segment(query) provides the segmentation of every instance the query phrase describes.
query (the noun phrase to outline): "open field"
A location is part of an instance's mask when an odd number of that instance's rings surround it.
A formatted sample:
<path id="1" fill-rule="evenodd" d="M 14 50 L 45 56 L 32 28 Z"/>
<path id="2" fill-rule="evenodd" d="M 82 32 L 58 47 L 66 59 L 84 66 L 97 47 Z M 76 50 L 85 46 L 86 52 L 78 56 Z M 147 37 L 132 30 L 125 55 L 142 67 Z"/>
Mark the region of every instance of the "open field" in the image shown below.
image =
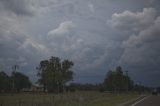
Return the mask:
<path id="1" fill-rule="evenodd" d="M 0 106 L 117 106 L 117 105 L 132 99 L 137 97 L 140 96 L 135 93 L 121 94 L 101 93 L 99 92 L 94 92 L 90 91 L 92 92 L 76 92 L 72 93 L 56 94 L 19 94 L 6 94 L 0 95 Z"/>

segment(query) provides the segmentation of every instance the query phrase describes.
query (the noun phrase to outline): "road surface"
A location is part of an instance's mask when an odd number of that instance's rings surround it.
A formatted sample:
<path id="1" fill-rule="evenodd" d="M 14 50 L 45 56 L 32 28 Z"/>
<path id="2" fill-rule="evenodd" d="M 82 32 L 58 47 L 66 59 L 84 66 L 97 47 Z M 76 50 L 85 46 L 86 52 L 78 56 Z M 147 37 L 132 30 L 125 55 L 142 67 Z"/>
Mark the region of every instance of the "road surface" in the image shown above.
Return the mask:
<path id="1" fill-rule="evenodd" d="M 160 106 L 160 96 L 148 96 L 130 105 L 131 106 Z"/>

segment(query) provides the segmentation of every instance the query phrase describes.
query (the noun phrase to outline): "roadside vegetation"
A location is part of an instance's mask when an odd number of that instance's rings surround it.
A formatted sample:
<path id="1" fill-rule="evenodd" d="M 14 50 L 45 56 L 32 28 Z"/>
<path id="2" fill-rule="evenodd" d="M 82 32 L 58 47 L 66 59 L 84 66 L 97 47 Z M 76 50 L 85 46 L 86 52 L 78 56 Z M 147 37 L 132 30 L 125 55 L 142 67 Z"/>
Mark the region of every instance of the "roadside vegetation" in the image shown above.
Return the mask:
<path id="1" fill-rule="evenodd" d="M 134 98 L 138 98 L 136 97 L 140 96 L 136 93 L 120 94 L 113 93 L 109 93 L 103 92 L 104 93 L 93 91 L 78 91 L 74 92 L 58 94 L 45 94 L 47 93 L 36 94 L 30 93 L 32 94 L 27 93 L 29 94 L 24 93 L 26 94 L 19 93 L 21 94 L 6 94 L 0 95 L 0 106 L 117 106 L 117 105 L 125 102 Z"/>

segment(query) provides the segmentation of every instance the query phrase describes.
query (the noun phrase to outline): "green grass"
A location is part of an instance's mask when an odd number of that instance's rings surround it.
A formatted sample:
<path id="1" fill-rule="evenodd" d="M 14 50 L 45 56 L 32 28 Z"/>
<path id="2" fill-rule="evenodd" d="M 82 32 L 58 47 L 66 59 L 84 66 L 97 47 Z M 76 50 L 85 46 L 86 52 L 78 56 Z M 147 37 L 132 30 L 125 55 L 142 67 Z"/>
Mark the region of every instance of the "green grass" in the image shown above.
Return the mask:
<path id="1" fill-rule="evenodd" d="M 139 97 L 137 96 L 140 96 L 135 93 L 131 93 L 123 94 L 125 93 L 117 94 L 105 93 L 95 92 L 91 92 L 93 91 L 87 92 L 85 91 L 83 92 L 66 93 L 62 94 L 28 94 L 30 93 L 26 94 L 23 93 L 19 94 L 6 94 L 0 95 L 0 106 L 116 106 L 122 103 L 127 101 Z"/>

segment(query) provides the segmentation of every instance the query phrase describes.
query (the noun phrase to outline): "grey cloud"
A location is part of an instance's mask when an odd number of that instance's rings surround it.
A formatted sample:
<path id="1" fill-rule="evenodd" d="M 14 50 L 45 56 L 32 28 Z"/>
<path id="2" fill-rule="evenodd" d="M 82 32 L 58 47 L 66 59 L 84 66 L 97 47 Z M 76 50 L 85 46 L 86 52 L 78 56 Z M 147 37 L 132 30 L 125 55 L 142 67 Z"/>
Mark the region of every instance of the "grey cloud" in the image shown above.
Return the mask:
<path id="1" fill-rule="evenodd" d="M 160 36 L 159 35 L 160 31 L 159 33 L 160 21 L 160 17 L 159 17 L 153 22 L 155 23 L 144 30 L 143 30 L 138 34 L 140 35 L 134 35 L 130 36 L 130 38 L 125 42 L 123 43 L 126 45 L 130 47 L 136 46 L 140 45 L 139 46 L 144 44 L 147 43 L 156 43 L 160 41 Z"/>
<path id="2" fill-rule="evenodd" d="M 49 47 L 55 49 L 54 52 L 58 52 L 58 54 L 61 50 L 62 51 L 66 52 L 71 50 L 74 49 L 74 48 L 79 41 L 78 38 L 75 37 L 75 33 L 74 30 L 76 26 L 72 21 L 66 21 L 59 24 L 61 25 L 57 26 L 59 27 L 48 32 L 47 39 L 49 42 Z"/>
<path id="3" fill-rule="evenodd" d="M 134 67 L 135 67 L 140 71 L 144 71 L 145 69 L 145 72 L 154 73 L 154 71 L 158 71 L 160 68 L 159 69 L 160 60 L 159 56 L 160 57 L 159 53 L 160 49 L 159 44 L 160 46 L 160 17 L 156 17 L 158 18 L 154 21 L 154 24 L 145 29 L 141 31 L 140 31 L 138 35 L 134 35 L 130 36 L 128 40 L 123 42 L 125 49 L 124 54 L 122 56 L 120 60 L 120 63 L 125 64 L 133 68 Z"/>
<path id="4" fill-rule="evenodd" d="M 1 8 L 7 9 L 7 10 L 12 12 L 16 14 L 17 15 L 33 15 L 34 13 L 34 6 L 32 1 L 30 0 L 0 0 L 0 8 L 3 9 Z"/>
<path id="5" fill-rule="evenodd" d="M 93 4 L 91 3 L 89 3 L 88 6 L 91 12 L 94 13 L 95 12 L 95 8 Z"/>
<path id="6" fill-rule="evenodd" d="M 116 13 L 112 15 L 112 19 L 110 20 L 108 25 L 111 25 L 114 30 L 119 30 L 119 35 L 117 35 L 118 37 L 120 34 L 124 34 L 126 38 L 121 40 L 122 44 L 123 51 L 121 56 L 120 56 L 118 64 L 122 65 L 123 66 L 127 69 L 131 71 L 130 72 L 134 78 L 134 79 L 138 78 L 139 80 L 146 79 L 147 82 L 143 82 L 146 84 L 152 83 L 153 85 L 156 84 L 151 82 L 155 81 L 159 78 L 154 78 L 154 80 L 150 80 L 145 78 L 150 77 L 156 77 L 158 76 L 153 76 L 155 72 L 159 75 L 160 74 L 156 71 L 160 70 L 159 66 L 160 62 L 160 54 L 159 56 L 160 46 L 159 48 L 160 42 L 160 18 L 157 10 L 153 8 L 144 8 L 142 12 L 134 12 L 128 11 L 128 10 L 121 13 Z M 124 36 L 119 36 L 121 37 L 123 37 Z"/>
<path id="7" fill-rule="evenodd" d="M 66 56 L 72 59 L 76 64 L 76 69 L 82 72 L 86 71 L 84 72 L 96 73 L 96 68 L 98 71 L 98 68 L 102 66 L 105 62 L 105 59 L 110 57 L 113 53 L 110 51 L 110 53 L 107 50 L 112 50 L 111 49 L 111 47 L 106 47 L 100 43 L 95 44 L 98 39 L 96 40 L 93 38 L 87 39 L 89 38 L 88 37 L 86 37 L 90 35 L 85 35 L 89 32 L 85 33 L 84 32 L 85 36 L 80 35 L 80 36 L 76 33 L 72 31 L 76 30 L 80 30 L 76 28 L 78 28 L 78 25 L 71 21 L 64 21 L 66 22 L 62 22 L 57 28 L 52 30 L 48 32 L 48 38 L 49 48 L 53 48 L 52 50 L 54 54 L 59 56 L 62 57 Z M 94 40 L 92 41 L 91 39 L 92 39 Z M 108 64 L 110 64 L 109 61 Z M 108 49 L 106 50 L 104 49 Z M 102 70 L 101 68 L 100 70 Z M 107 52 L 109 53 L 106 53 Z"/>
<path id="8" fill-rule="evenodd" d="M 29 61 L 34 57 L 33 54 L 37 52 L 34 51 L 42 50 L 43 48 L 40 44 L 36 44 L 39 42 L 34 42 L 34 41 L 31 35 L 29 35 L 25 27 L 26 24 L 29 20 L 29 18 L 21 17 L 22 15 L 25 16 L 31 16 L 33 11 L 30 11 L 30 7 L 28 3 L 31 3 L 28 1 L 29 2 L 25 1 L 11 0 L 5 1 L 1 0 L 0 3 L 0 26 L 0 51 L 1 49 L 0 56 L 1 60 L 3 60 L 4 61 L 0 61 L 0 65 L 1 63 L 5 69 L 4 69 L 7 73 L 11 73 L 12 68 L 11 70 L 12 65 L 18 64 L 21 67 L 27 67 L 35 60 Z M 29 51 L 32 53 L 27 52 L 25 51 Z M 12 5 L 11 6 L 11 7 L 8 6 Z M 25 73 L 27 73 L 26 71 Z M 38 56 L 38 53 L 37 54 Z"/>
<path id="9" fill-rule="evenodd" d="M 57 29 L 51 30 L 53 31 L 48 32 L 48 36 L 50 37 L 55 36 L 59 36 L 64 35 L 69 33 L 72 29 L 72 28 L 76 27 L 75 26 L 72 21 L 64 21 L 66 22 L 62 22 Z M 66 36 L 67 36 L 68 35 L 66 35 Z"/>
<path id="10" fill-rule="evenodd" d="M 112 26 L 112 27 L 120 30 L 131 31 L 129 30 L 134 31 L 138 31 L 142 30 L 147 27 L 153 24 L 157 14 L 156 15 L 156 10 L 153 8 L 144 8 L 142 12 L 137 12 L 125 11 L 122 13 L 115 13 L 112 15 L 112 19 L 108 21 L 108 24 Z"/>

